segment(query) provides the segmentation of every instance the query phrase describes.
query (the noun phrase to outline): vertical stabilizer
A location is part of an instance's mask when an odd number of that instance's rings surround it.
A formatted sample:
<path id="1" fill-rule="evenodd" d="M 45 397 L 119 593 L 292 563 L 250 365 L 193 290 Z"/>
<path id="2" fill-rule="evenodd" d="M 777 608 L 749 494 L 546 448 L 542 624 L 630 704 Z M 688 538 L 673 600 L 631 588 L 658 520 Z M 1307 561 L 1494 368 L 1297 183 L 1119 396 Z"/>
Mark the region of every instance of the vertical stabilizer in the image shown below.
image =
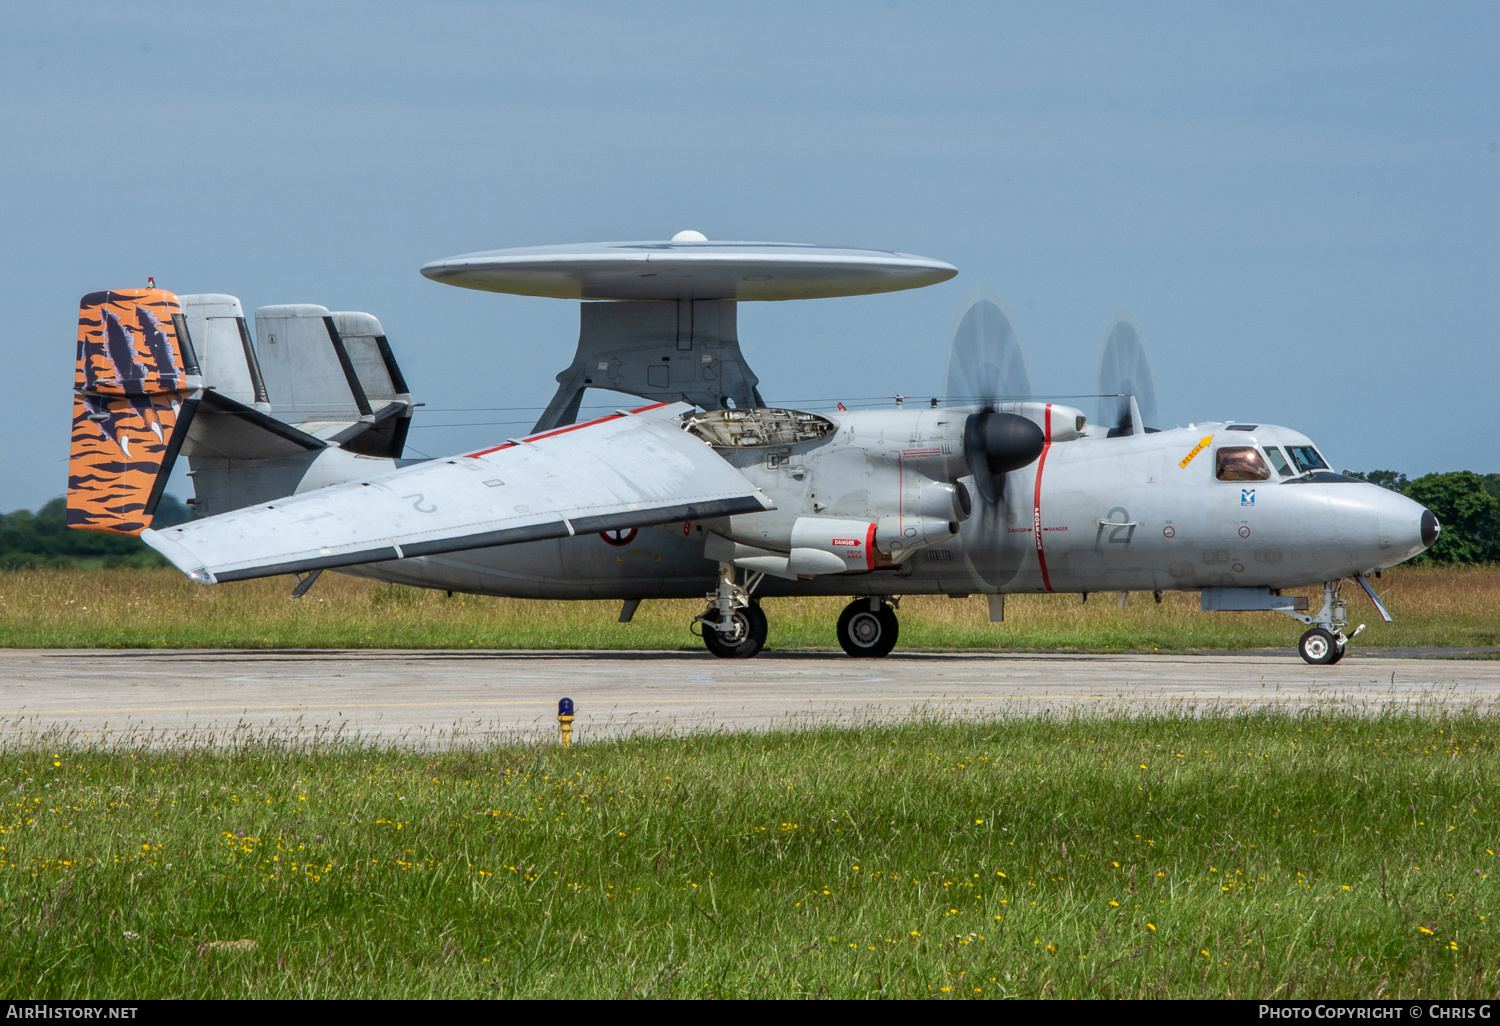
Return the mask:
<path id="1" fill-rule="evenodd" d="M 92 293 L 81 299 L 77 343 L 74 410 L 69 472 L 67 521 L 70 527 L 136 536 L 148 526 L 192 417 L 186 399 L 202 379 L 177 296 L 162 289 L 133 289 Z"/>
<path id="2" fill-rule="evenodd" d="M 333 312 L 312 303 L 260 307 L 255 313 L 257 352 L 274 416 L 314 436 L 358 454 L 394 458 L 401 457 L 413 407 L 408 390 L 379 320 L 365 312 Z"/>
<path id="3" fill-rule="evenodd" d="M 205 385 L 243 405 L 252 406 L 265 414 L 271 409 L 256 352 L 241 304 L 236 296 L 222 294 L 181 295 L 180 301 L 202 372 Z"/>
<path id="4" fill-rule="evenodd" d="M 356 393 L 358 382 L 341 339 L 330 334 L 331 316 L 327 308 L 312 304 L 264 306 L 255 311 L 255 336 L 265 384 L 277 418 L 289 423 L 299 425 L 317 435 L 322 425 L 356 423 L 366 411 L 368 403 L 361 391 Z"/>

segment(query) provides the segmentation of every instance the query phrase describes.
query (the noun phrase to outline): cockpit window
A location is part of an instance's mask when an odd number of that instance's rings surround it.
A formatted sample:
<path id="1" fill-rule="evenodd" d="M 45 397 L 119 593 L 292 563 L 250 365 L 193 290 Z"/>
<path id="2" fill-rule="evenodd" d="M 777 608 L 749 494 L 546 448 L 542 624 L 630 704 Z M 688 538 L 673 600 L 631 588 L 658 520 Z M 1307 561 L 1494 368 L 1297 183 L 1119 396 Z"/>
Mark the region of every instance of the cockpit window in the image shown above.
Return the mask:
<path id="1" fill-rule="evenodd" d="M 1289 465 L 1278 448 L 1271 446 L 1267 446 L 1265 451 L 1272 464 L 1280 476 L 1285 477 L 1293 476 L 1294 472 Z"/>
<path id="2" fill-rule="evenodd" d="M 1217 453 L 1217 478 L 1222 481 L 1265 480 L 1270 479 L 1270 471 L 1260 454 L 1254 447 L 1242 446 L 1220 448 Z"/>
<path id="3" fill-rule="evenodd" d="M 1285 447 L 1291 460 L 1299 473 L 1304 473 L 1312 470 L 1327 469 L 1328 465 L 1312 446 L 1289 446 Z"/>

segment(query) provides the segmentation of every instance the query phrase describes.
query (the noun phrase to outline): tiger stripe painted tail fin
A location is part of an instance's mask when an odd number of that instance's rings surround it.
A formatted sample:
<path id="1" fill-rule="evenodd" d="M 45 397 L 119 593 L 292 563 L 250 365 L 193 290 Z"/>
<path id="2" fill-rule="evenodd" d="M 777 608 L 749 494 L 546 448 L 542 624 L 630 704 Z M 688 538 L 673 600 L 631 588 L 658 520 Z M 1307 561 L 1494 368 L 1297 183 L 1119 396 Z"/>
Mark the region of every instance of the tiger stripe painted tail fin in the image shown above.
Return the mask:
<path id="1" fill-rule="evenodd" d="M 193 407 L 187 399 L 202 381 L 177 297 L 166 290 L 152 288 L 94 292 L 80 301 L 71 450 L 68 475 L 67 522 L 71 528 L 138 536 L 150 523 L 173 463 L 188 428 Z"/>

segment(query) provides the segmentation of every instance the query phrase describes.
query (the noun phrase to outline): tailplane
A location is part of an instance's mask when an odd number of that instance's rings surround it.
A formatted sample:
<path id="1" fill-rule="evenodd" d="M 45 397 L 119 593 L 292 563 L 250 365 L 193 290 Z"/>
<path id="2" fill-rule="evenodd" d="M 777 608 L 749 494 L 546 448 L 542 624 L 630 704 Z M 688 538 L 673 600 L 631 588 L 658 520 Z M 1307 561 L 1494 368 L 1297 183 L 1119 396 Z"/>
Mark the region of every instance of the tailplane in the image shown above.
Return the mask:
<path id="1" fill-rule="evenodd" d="M 198 511 L 216 513 L 301 490 L 315 461 L 321 465 L 318 480 L 368 470 L 334 470 L 354 458 L 401 459 L 414 405 L 379 320 L 367 313 L 335 312 L 311 304 L 264 307 L 254 313 L 256 341 L 238 298 L 222 294 L 177 295 L 155 288 L 91 293 L 81 301 L 68 498 L 68 525 L 83 529 L 138 536 L 148 526 L 177 456 L 188 458 Z"/>

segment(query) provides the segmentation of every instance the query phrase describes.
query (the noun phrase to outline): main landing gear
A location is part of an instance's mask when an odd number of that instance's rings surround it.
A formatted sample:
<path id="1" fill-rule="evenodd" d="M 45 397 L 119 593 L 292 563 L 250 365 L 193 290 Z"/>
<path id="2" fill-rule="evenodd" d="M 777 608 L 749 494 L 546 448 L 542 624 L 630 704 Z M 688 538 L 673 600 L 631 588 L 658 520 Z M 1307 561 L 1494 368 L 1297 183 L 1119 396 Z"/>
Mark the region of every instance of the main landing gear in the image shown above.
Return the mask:
<path id="1" fill-rule="evenodd" d="M 751 572 L 739 584 L 739 570 L 731 563 L 720 563 L 717 590 L 706 597 L 710 605 L 695 620 L 708 651 L 721 658 L 750 658 L 759 653 L 765 644 L 768 631 L 767 618 L 752 594 L 765 575 Z M 837 623 L 837 636 L 840 645 L 848 655 L 855 657 L 883 657 L 890 653 L 897 642 L 899 626 L 895 611 L 898 600 L 887 595 L 856 598 L 844 609 Z"/>
<path id="2" fill-rule="evenodd" d="M 1324 583 L 1324 602 L 1318 613 L 1313 614 L 1285 611 L 1290 616 L 1312 627 L 1302 635 L 1298 645 L 1298 652 L 1307 663 L 1317 665 L 1331 665 L 1340 661 L 1344 656 L 1348 643 L 1364 629 L 1365 625 L 1361 624 L 1351 633 L 1346 636 L 1343 629 L 1347 626 L 1347 606 L 1339 593 L 1342 581 L 1332 581 Z"/>
<path id="3" fill-rule="evenodd" d="M 751 596 L 763 577 L 759 572 L 748 575 L 744 587 L 737 583 L 737 569 L 732 563 L 720 563 L 719 568 L 719 583 L 715 593 L 708 595 L 709 606 L 694 622 L 701 625 L 705 647 L 714 655 L 723 658 L 750 658 L 759 653 L 767 638 L 768 626 L 765 614 Z"/>
<path id="4" fill-rule="evenodd" d="M 727 630 L 704 621 L 703 640 L 707 649 L 716 656 L 723 658 L 749 658 L 755 656 L 763 647 L 767 637 L 768 627 L 767 619 L 759 604 L 753 601 L 745 607 L 733 613 L 728 621 Z"/>
<path id="5" fill-rule="evenodd" d="M 898 640 L 899 624 L 892 604 L 880 595 L 867 598 L 856 598 L 843 611 L 837 623 L 837 636 L 841 647 L 850 657 L 883 657 L 891 652 Z"/>

